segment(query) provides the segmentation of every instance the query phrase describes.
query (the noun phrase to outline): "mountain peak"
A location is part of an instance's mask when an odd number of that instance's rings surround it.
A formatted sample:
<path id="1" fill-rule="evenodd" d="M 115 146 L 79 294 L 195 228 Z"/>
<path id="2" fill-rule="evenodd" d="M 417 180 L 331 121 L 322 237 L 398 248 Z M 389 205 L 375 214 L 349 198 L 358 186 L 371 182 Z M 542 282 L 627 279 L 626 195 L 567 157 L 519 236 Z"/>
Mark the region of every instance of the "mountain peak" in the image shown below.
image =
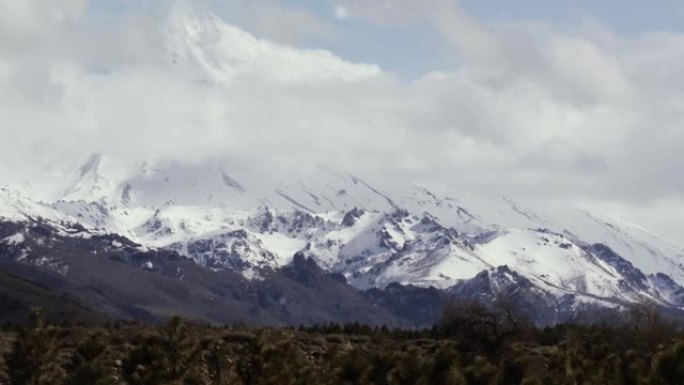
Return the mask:
<path id="1" fill-rule="evenodd" d="M 98 154 L 93 154 L 86 162 L 86 163 L 81 166 L 79 170 L 80 172 L 80 177 L 84 177 L 88 174 L 92 173 L 96 173 L 102 160 L 102 155 Z"/>
<path id="2" fill-rule="evenodd" d="M 353 63 L 344 60 L 327 51 L 314 49 L 305 49 L 277 44 L 266 39 L 259 38 L 239 27 L 230 24 L 209 10 L 183 0 L 179 0 L 171 7 L 164 32 L 167 47 L 173 63 L 188 70 L 191 76 L 198 76 L 204 81 L 215 84 L 227 84 L 245 78 L 253 81 L 283 84 L 341 81 L 345 82 L 366 79 L 380 74 L 380 68 L 374 65 Z"/>
<path id="3" fill-rule="evenodd" d="M 87 201 L 96 201 L 106 196 L 110 195 L 113 182 L 104 175 L 101 170 L 106 160 L 104 156 L 100 154 L 92 154 L 79 169 L 75 179 L 71 186 L 61 194 L 60 199 L 67 201 L 76 201 L 80 200 Z"/>

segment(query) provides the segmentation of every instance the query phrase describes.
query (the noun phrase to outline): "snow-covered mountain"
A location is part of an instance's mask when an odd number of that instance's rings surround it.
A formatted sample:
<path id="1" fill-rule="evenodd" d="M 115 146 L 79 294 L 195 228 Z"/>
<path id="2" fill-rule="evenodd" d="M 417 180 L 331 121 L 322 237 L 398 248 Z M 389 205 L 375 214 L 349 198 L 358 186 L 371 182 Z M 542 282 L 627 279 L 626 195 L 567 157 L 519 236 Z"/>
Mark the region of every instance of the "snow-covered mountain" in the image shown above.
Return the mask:
<path id="1" fill-rule="evenodd" d="M 567 206 L 541 212 L 507 198 L 486 199 L 436 193 L 420 186 L 387 187 L 347 174 L 321 169 L 287 180 L 269 180 L 261 173 L 244 168 L 233 169 L 223 161 L 194 166 L 176 162 L 133 162 L 127 166 L 102 156 L 93 156 L 84 163 L 53 203 L 37 202 L 7 187 L 0 190 L 0 217 L 15 222 L 40 220 L 72 230 L 77 223 L 88 234 L 118 234 L 148 249 L 169 249 L 186 256 L 208 269 L 236 271 L 249 279 L 261 279 L 270 272 L 288 265 L 296 253 L 309 257 L 326 271 L 342 274 L 349 283 L 361 289 L 384 288 L 393 283 L 448 290 L 489 272 L 501 275 L 502 266 L 545 294 L 558 298 L 573 297 L 577 303 L 597 303 L 608 306 L 647 299 L 678 308 L 684 306 L 684 249 L 642 228 L 597 210 Z M 22 242 L 20 232 L 0 241 L 14 246 Z"/>
<path id="2" fill-rule="evenodd" d="M 377 75 L 381 72 L 377 66 L 351 63 L 343 60 L 326 51 L 320 50 L 302 50 L 276 44 L 266 40 L 262 40 L 239 28 L 226 23 L 214 14 L 196 7 L 188 0 L 178 0 L 170 9 L 164 35 L 167 49 L 174 65 L 189 69 L 202 80 L 214 83 L 228 84 L 238 77 L 245 78 L 254 78 L 286 84 L 301 84 L 327 82 L 346 82 L 366 79 Z"/>
<path id="3" fill-rule="evenodd" d="M 64 275 L 70 274 L 69 259 L 60 260 L 60 255 L 36 255 L 39 246 L 55 229 L 60 237 L 81 238 L 116 235 L 107 247 L 118 248 L 130 241 L 129 247 L 142 251 L 175 251 L 213 272 L 231 271 L 255 282 L 291 264 L 295 255 L 307 257 L 325 271 L 344 276 L 347 282 L 361 290 L 382 289 L 397 284 L 439 289 L 449 293 L 495 292 L 514 285 L 540 300 L 556 299 L 560 303 L 616 305 L 648 299 L 674 308 L 684 308 L 684 247 L 597 208 L 531 204 L 504 197 L 479 196 L 459 191 L 436 191 L 404 181 L 374 181 L 344 172 L 314 167 L 299 170 L 258 168 L 237 157 L 200 161 L 157 159 L 120 159 L 96 154 L 85 159 L 80 167 L 65 173 L 62 183 L 49 189 L 58 192 L 49 199 L 19 184 L 0 187 L 0 223 L 12 224 L 10 232 L 0 240 L 2 255 L 17 262 L 43 266 Z M 249 79 L 251 74 L 289 85 L 306 85 L 308 81 L 350 82 L 379 75 L 376 67 L 349 63 L 324 52 L 294 50 L 259 39 L 208 14 L 196 10 L 181 0 L 170 11 L 164 37 L 171 67 L 200 81 L 228 88 L 237 78 Z M 21 223 L 45 223 L 51 231 L 28 240 L 28 232 L 36 230 Z M 153 270 L 153 260 L 144 259 L 135 264 Z"/>

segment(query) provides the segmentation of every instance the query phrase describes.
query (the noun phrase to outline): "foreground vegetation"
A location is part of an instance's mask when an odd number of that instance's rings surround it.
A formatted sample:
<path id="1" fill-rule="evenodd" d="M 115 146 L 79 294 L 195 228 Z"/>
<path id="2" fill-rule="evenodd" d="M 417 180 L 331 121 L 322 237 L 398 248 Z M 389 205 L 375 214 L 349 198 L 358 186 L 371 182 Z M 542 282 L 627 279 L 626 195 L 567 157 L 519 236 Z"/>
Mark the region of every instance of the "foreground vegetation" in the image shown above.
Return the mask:
<path id="1" fill-rule="evenodd" d="M 360 325 L 288 328 L 283 329 L 236 327 L 219 328 L 172 318 L 164 325 L 121 323 L 103 326 L 59 326 L 46 324 L 38 310 L 30 324 L 21 328 L 6 327 L 0 335 L 0 347 L 3 357 L 0 384 L 48 385 L 73 384 L 93 385 L 126 384 L 245 384 L 359 384 L 396 385 L 435 384 L 446 385 L 487 384 L 684 384 L 684 335 L 648 309 L 630 314 L 630 321 L 617 325 L 561 325 L 544 329 L 533 328 L 507 311 L 494 313 L 477 306 L 451 306 L 446 309 L 443 324 L 430 330 L 412 331 L 371 328 Z"/>

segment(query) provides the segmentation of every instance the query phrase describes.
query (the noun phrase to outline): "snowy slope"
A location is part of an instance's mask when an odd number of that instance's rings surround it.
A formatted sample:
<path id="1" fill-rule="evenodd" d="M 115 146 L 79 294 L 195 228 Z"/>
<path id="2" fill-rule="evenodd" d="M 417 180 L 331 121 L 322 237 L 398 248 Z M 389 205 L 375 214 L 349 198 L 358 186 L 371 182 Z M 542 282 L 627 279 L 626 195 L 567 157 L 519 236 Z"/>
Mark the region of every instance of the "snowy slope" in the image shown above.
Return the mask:
<path id="1" fill-rule="evenodd" d="M 355 81 L 379 75 L 380 70 L 377 66 L 351 63 L 343 60 L 326 51 L 296 49 L 259 39 L 245 31 L 226 23 L 214 14 L 198 8 L 187 1 L 176 1 L 169 13 L 165 34 L 167 48 L 175 64 L 191 70 L 196 74 L 200 74 L 203 80 L 219 83 L 229 83 L 237 78 L 255 78 L 290 84 L 296 84 L 326 81 Z"/>
<path id="2" fill-rule="evenodd" d="M 171 248 L 210 269 L 233 269 L 252 279 L 289 264 L 296 252 L 312 257 L 323 269 L 341 274 L 358 288 L 384 287 L 393 282 L 446 289 L 487 272 L 495 272 L 505 279 L 506 267 L 545 292 L 558 296 L 576 295 L 588 300 L 634 301 L 644 297 L 679 306 L 684 304 L 684 247 L 598 208 L 565 206 L 551 207 L 523 203 L 508 197 L 484 197 L 459 191 L 439 192 L 400 181 L 378 182 L 344 172 L 320 168 L 285 170 L 274 167 L 259 169 L 229 157 L 201 162 L 187 162 L 165 159 L 116 159 L 97 154 L 84 158 L 82 166 L 71 171 L 49 203 L 38 202 L 10 188 L 0 188 L 0 220 L 14 222 L 45 221 L 69 234 L 118 234 L 149 248 Z M 325 52 L 296 50 L 256 38 L 210 14 L 196 10 L 188 1 L 177 1 L 169 14 L 164 36 L 171 63 L 183 75 L 227 87 L 254 74 L 290 85 L 305 85 L 310 81 L 350 82 L 379 75 L 378 68 L 346 62 Z M 5 246 L 20 243 L 20 233 L 0 240 Z M 84 231 L 72 231 L 76 224 Z"/>
<path id="3" fill-rule="evenodd" d="M 0 220 L 22 221 L 31 218 L 41 218 L 55 222 L 59 222 L 66 219 L 66 216 L 62 214 L 48 205 L 36 202 L 24 195 L 7 187 L 0 186 Z"/>
<path id="4" fill-rule="evenodd" d="M 60 225 L 77 223 L 90 233 L 113 233 L 122 235 L 146 247 L 173 249 L 208 268 L 235 270 L 251 280 L 290 263 L 294 254 L 300 252 L 312 258 L 324 269 L 344 275 L 351 284 L 360 288 L 383 287 L 395 282 L 424 287 L 450 288 L 483 272 L 505 266 L 526 279 L 540 290 L 558 297 L 573 295 L 585 301 L 614 302 L 631 302 L 646 298 L 679 307 L 684 306 L 681 285 L 684 273 L 680 248 L 639 227 L 597 211 L 590 212 L 572 207 L 541 213 L 507 198 L 485 201 L 438 195 L 421 187 L 383 188 L 354 176 L 321 169 L 298 179 L 272 181 L 264 177 L 250 177 L 247 169 L 231 170 L 227 164 L 185 165 L 175 162 L 133 162 L 129 165 L 109 165 L 107 157 L 94 157 L 74 173 L 75 178 L 63 199 L 50 204 L 38 203 L 9 189 L 0 189 L 0 215 L 11 221 L 43 220 Z M 3 243 L 16 242 L 18 238 L 8 238 Z"/>
<path id="5" fill-rule="evenodd" d="M 89 158 L 82 167 L 74 172 L 74 179 L 62 199 L 51 206 L 39 205 L 31 209 L 37 212 L 55 209 L 40 216 L 74 218 L 88 227 L 121 234 L 151 247 L 160 247 L 242 229 L 258 234 L 266 247 L 282 261 L 292 256 L 281 255 L 309 245 L 309 251 L 323 267 L 346 273 L 349 279 L 360 286 L 381 286 L 393 281 L 442 287 L 508 260 L 494 261 L 486 255 L 473 257 L 472 252 L 464 243 L 487 234 L 510 234 L 510 229 L 534 233 L 542 229 L 562 235 L 575 244 L 604 243 L 646 274 L 666 273 L 679 283 L 684 282 L 683 251 L 682 247 L 618 218 L 593 209 L 569 207 L 533 208 L 506 198 L 487 199 L 460 194 L 440 195 L 422 187 L 412 186 L 404 188 L 379 186 L 355 176 L 323 169 L 292 175 L 291 179 L 273 178 L 259 170 L 252 172 L 246 167 L 223 161 L 199 165 L 168 161 L 135 161 L 123 166 L 106 157 Z M 345 215 L 355 210 L 362 213 L 352 226 L 342 226 Z M 434 246 L 449 237 L 448 231 L 455 231 L 459 236 L 445 247 Z M 438 230 L 425 232 L 420 226 L 422 220 L 435 222 Z M 402 278 L 395 265 L 400 264 L 413 272 Z M 280 219 L 267 224 L 262 223 L 277 212 Z M 482 249 L 481 253 L 498 253 L 497 249 Z M 353 260 L 361 255 L 374 256 L 360 261 Z M 17 208 L 3 210 L 16 216 Z M 299 231 L 285 226 L 305 226 Z M 527 243 L 521 237 L 511 242 Z M 429 262 L 420 257 L 428 254 Z M 297 218 L 283 218 L 286 214 Z"/>
<path id="6" fill-rule="evenodd" d="M 623 277 L 613 266 L 589 253 L 564 235 L 551 233 L 516 229 L 511 229 L 503 232 L 487 243 L 477 246 L 476 251 L 492 265 L 497 266 L 506 265 L 533 281 L 537 285 L 557 292 L 586 294 L 598 297 L 631 299 L 619 282 Z"/>

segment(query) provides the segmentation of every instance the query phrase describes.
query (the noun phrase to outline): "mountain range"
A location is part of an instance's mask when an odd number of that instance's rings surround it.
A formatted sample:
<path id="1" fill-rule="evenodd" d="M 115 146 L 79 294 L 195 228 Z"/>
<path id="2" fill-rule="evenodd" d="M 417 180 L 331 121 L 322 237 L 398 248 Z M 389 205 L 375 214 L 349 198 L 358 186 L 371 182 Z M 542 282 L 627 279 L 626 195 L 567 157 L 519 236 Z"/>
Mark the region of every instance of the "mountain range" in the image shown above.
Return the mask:
<path id="1" fill-rule="evenodd" d="M 40 290 L 62 292 L 70 303 L 98 311 L 110 317 L 155 320 L 175 313 L 212 322 L 249 322 L 267 324 L 286 324 L 359 321 L 367 323 L 424 326 L 437 321 L 443 303 L 455 297 L 491 301 L 503 293 L 513 294 L 520 307 L 542 325 L 568 320 L 592 309 L 613 309 L 648 300 L 677 313 L 684 307 L 684 247 L 598 208 L 522 202 L 515 199 L 461 191 L 440 191 L 403 180 L 370 180 L 346 172 L 313 166 L 293 170 L 274 161 L 270 170 L 232 156 L 200 161 L 164 159 L 123 159 L 95 153 L 47 187 L 38 181 L 9 182 L 0 188 L 0 263 L 7 276 L 0 276 L 3 297 L 22 310 Z M 237 75 L 249 77 L 250 71 L 262 71 L 283 84 L 301 84 L 312 79 L 331 82 L 349 82 L 377 75 L 377 67 L 348 63 L 322 51 L 299 51 L 295 56 L 289 49 L 258 39 L 208 13 L 200 12 L 180 0 L 170 11 L 164 36 L 170 69 L 201 84 L 226 85 Z M 282 61 L 290 62 L 302 72 L 278 71 Z M 20 294 L 5 282 L 30 282 Z"/>
<path id="2" fill-rule="evenodd" d="M 647 300 L 677 312 L 684 306 L 684 252 L 681 247 L 642 228 L 593 208 L 557 207 L 543 213 L 508 198 L 485 198 L 438 194 L 418 185 L 401 188 L 379 185 L 352 175 L 319 168 L 298 180 L 269 181 L 248 169 L 232 170 L 225 161 L 194 166 L 175 161 L 117 163 L 105 156 L 94 155 L 72 174 L 53 201 L 38 201 L 12 187 L 0 187 L 0 252 L 5 271 L 64 292 L 113 317 L 155 319 L 174 312 L 214 322 L 307 323 L 357 320 L 369 323 L 424 325 L 438 320 L 440 306 L 450 298 L 492 299 L 502 293 L 516 292 L 539 323 L 553 323 L 572 318 L 588 308 L 618 308 Z"/>

